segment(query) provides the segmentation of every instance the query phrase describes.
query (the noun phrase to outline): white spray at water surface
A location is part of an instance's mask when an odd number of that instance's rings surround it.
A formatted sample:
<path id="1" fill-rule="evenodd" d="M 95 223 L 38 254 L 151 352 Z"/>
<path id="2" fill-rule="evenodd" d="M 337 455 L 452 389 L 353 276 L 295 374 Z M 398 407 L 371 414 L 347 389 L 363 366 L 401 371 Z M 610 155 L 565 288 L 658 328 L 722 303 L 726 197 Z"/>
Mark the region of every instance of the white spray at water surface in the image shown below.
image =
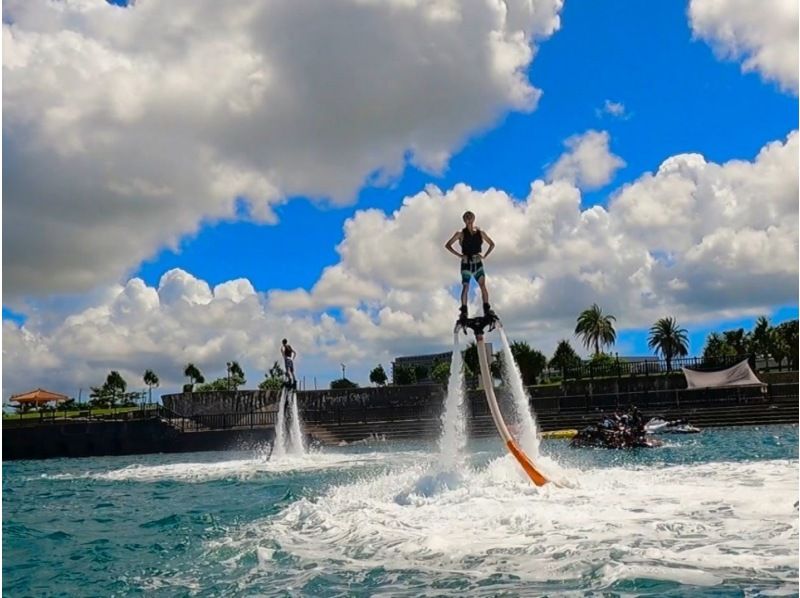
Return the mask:
<path id="1" fill-rule="evenodd" d="M 509 386 L 512 393 L 517 425 L 519 429 L 517 436 L 518 441 L 529 457 L 534 459 L 539 456 L 539 445 L 538 428 L 533 414 L 530 408 L 530 400 L 522 382 L 521 374 L 511 351 L 510 345 L 503 329 L 499 329 L 502 343 L 503 357 L 503 376 L 505 383 Z"/>
<path id="2" fill-rule="evenodd" d="M 275 438 L 272 459 L 280 459 L 287 456 L 298 457 L 306 454 L 303 438 L 302 422 L 300 417 L 296 393 L 292 391 L 288 391 L 284 388 L 280 392 L 279 405 L 275 427 Z M 287 424 L 287 407 L 289 415 Z"/>
<path id="3" fill-rule="evenodd" d="M 306 451 L 304 446 L 302 424 L 299 413 L 297 397 L 297 393 L 292 390 L 290 404 L 290 419 L 289 450 L 292 455 L 297 456 L 305 455 Z"/>
<path id="4" fill-rule="evenodd" d="M 466 426 L 464 410 L 464 401 L 462 359 L 458 344 L 458 334 L 455 333 L 450 368 L 450 373 L 444 411 L 441 417 L 441 435 L 439 441 L 441 467 L 446 470 L 452 470 L 459 469 L 463 463 L 463 456 L 466 443 Z"/>
<path id="5" fill-rule="evenodd" d="M 530 459 L 535 463 L 537 469 L 547 479 L 561 486 L 575 487 L 579 484 L 579 480 L 553 460 L 547 456 L 540 454 L 540 445 L 539 432 L 535 417 L 530 405 L 530 398 L 523 384 L 521 374 L 512 353 L 511 348 L 503 328 L 499 327 L 503 353 L 503 378 L 512 393 L 517 431 L 515 435 L 517 441 Z"/>
<path id="6" fill-rule="evenodd" d="M 586 483 L 583 488 L 534 487 L 518 475 L 516 464 L 504 457 L 463 475 L 466 482 L 446 492 L 410 492 L 398 500 L 396 487 L 415 486 L 426 463 L 398 462 L 392 471 L 331 487 L 318 497 L 298 500 L 276 515 L 253 523 L 224 540 L 224 548 L 250 555 L 259 546 L 278 548 L 297 559 L 298 575 L 306 570 L 362 573 L 379 566 L 405 579 L 393 579 L 395 595 L 421 595 L 412 584 L 459 578 L 463 586 L 440 595 L 496 595 L 504 583 L 510 594 L 537 595 L 619 590 L 616 585 L 644 579 L 686 585 L 687 594 L 709 585 L 723 591 L 726 583 L 759 584 L 797 595 L 797 517 L 792 505 L 796 498 L 797 460 L 778 460 L 747 464 L 720 462 L 651 468 L 611 467 L 585 471 Z M 489 592 L 481 592 L 492 575 L 508 576 Z M 285 572 L 287 561 L 267 561 L 260 565 Z M 763 502 L 765 492 L 775 499 Z"/>
<path id="7" fill-rule="evenodd" d="M 274 447 L 272 453 L 272 458 L 280 458 L 286 455 L 285 441 L 286 437 L 285 410 L 286 400 L 286 390 L 282 387 L 279 397 L 279 405 L 275 427 L 275 436 Z"/>

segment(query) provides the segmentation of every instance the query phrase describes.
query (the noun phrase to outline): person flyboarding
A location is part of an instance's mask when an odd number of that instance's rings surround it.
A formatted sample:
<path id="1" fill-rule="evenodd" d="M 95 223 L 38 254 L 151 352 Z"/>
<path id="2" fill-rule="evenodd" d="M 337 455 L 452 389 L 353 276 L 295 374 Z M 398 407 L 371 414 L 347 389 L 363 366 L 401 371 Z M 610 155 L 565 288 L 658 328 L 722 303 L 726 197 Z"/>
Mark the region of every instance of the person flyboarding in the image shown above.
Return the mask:
<path id="1" fill-rule="evenodd" d="M 475 227 L 475 215 L 470 211 L 466 211 L 462 217 L 466 226 L 451 237 L 445 245 L 446 249 L 461 259 L 461 276 L 462 284 L 460 312 L 454 331 L 471 329 L 475 336 L 480 370 L 484 380 L 491 381 L 491 375 L 484 337 L 486 330 L 490 331 L 500 324 L 499 319 L 490 306 L 483 265 L 483 260 L 493 251 L 495 244 L 485 231 Z M 492 418 L 499 433 L 507 448 L 534 484 L 539 487 L 551 481 L 543 476 L 536 466 L 519 446 L 505 423 L 494 392 L 493 383 L 483 385 Z M 470 283 L 474 277 L 480 287 L 483 303 L 483 317 L 468 318 L 467 305 Z M 452 246 L 457 240 L 461 244 L 461 254 L 454 250 Z M 481 253 L 484 240 L 488 245 L 486 252 Z M 457 336 L 454 349 L 457 350 Z"/>
<path id="2" fill-rule="evenodd" d="M 296 352 L 288 342 L 286 338 L 282 339 L 281 351 L 284 361 L 285 371 L 287 379 L 286 385 L 290 388 L 296 388 L 296 383 L 297 385 L 294 369 L 294 359 L 297 354 Z"/>
<path id="3" fill-rule="evenodd" d="M 485 231 L 475 226 L 475 213 L 466 210 L 462 217 L 466 227 L 454 233 L 444 247 L 453 254 L 461 259 L 460 270 L 462 284 L 461 301 L 458 323 L 463 327 L 468 320 L 468 311 L 467 304 L 471 279 L 474 278 L 480 287 L 483 304 L 484 318 L 495 321 L 497 317 L 490 305 L 483 262 L 494 249 L 495 244 Z M 453 244 L 458 240 L 461 247 L 461 254 L 453 249 Z M 486 252 L 482 254 L 482 248 L 484 240 L 488 245 Z"/>

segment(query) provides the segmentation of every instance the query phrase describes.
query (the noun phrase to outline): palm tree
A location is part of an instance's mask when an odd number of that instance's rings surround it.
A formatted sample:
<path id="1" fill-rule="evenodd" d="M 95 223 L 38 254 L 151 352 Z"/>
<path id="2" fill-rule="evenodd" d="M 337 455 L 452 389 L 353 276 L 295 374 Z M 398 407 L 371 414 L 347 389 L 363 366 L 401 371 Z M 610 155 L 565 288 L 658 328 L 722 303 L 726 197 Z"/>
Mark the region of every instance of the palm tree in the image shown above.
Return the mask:
<path id="1" fill-rule="evenodd" d="M 184 375 L 190 379 L 189 388 L 190 386 L 190 393 L 194 385 L 199 383 L 201 384 L 205 382 L 205 380 L 200 370 L 192 363 L 188 363 L 184 371 Z"/>
<path id="2" fill-rule="evenodd" d="M 680 328 L 674 317 L 660 318 L 650 329 L 649 334 L 648 347 L 654 350 L 656 354 L 660 353 L 667 362 L 667 371 L 671 371 L 672 359 L 676 356 L 682 357 L 688 355 L 688 342 L 686 329 Z"/>
<path id="3" fill-rule="evenodd" d="M 144 383 L 148 386 L 148 404 L 152 403 L 152 387 L 158 387 L 160 382 L 158 377 L 152 370 L 148 369 L 144 372 L 143 379 Z"/>
<path id="4" fill-rule="evenodd" d="M 578 318 L 575 334 L 580 337 L 585 347 L 588 349 L 594 348 L 595 355 L 600 354 L 603 346 L 607 345 L 611 346 L 615 343 L 616 335 L 613 324 L 617 319 L 612 315 L 604 315 L 597 304 L 593 304 L 591 308 L 583 311 Z"/>

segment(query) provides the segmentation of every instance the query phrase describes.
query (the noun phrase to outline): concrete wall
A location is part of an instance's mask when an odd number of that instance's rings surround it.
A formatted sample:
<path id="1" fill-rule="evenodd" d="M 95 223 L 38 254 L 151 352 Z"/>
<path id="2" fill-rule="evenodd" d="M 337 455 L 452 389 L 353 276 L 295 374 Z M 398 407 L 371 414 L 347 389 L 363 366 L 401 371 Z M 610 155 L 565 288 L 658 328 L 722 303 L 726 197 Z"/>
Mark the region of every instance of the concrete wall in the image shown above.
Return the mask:
<path id="1" fill-rule="evenodd" d="M 166 408 L 178 414 L 189 417 L 196 415 L 231 413 L 245 413 L 275 410 L 279 395 L 279 391 L 243 390 L 239 391 L 223 391 L 199 392 L 162 395 L 162 402 Z"/>
<path id="2" fill-rule="evenodd" d="M 800 372 L 796 371 L 778 371 L 774 372 L 768 372 L 759 374 L 759 378 L 764 382 L 771 384 L 788 384 L 792 383 L 797 384 L 800 382 Z"/>
<path id="3" fill-rule="evenodd" d="M 399 413 L 413 409 L 427 409 L 433 405 L 440 407 L 447 391 L 440 385 L 420 385 L 371 387 L 352 389 L 297 391 L 300 408 L 322 412 L 338 412 L 343 410 L 393 408 Z M 169 409 L 178 414 L 189 417 L 196 415 L 246 413 L 277 410 L 279 391 L 264 391 L 242 390 L 230 391 L 200 392 L 162 395 L 162 403 Z M 667 375 L 659 375 L 568 381 L 561 386 L 531 387 L 527 390 L 534 400 L 568 396 L 603 395 L 682 390 L 686 388 L 685 377 L 680 372 Z M 764 381 L 770 383 L 798 383 L 798 372 L 775 372 L 761 375 Z M 482 391 L 468 391 L 468 397 L 475 393 L 482 402 Z"/>
<path id="4" fill-rule="evenodd" d="M 242 430 L 226 430 L 203 432 L 180 433 L 167 424 L 157 419 L 138 421 L 82 422 L 38 425 L 34 427 L 14 428 L 3 428 L 3 460 L 52 458 L 57 457 L 81 457 L 117 455 L 243 449 L 271 441 L 274 436 L 273 427 Z"/>
<path id="5" fill-rule="evenodd" d="M 444 389 L 438 385 L 409 385 L 348 389 L 297 391 L 300 408 L 305 409 L 333 411 L 344 408 L 367 407 L 376 408 L 380 406 L 399 409 L 411 405 L 440 404 L 444 397 Z M 162 401 L 165 407 L 182 416 L 242 413 L 276 410 L 280 392 L 274 391 L 248 391 L 223 391 L 162 395 Z"/>

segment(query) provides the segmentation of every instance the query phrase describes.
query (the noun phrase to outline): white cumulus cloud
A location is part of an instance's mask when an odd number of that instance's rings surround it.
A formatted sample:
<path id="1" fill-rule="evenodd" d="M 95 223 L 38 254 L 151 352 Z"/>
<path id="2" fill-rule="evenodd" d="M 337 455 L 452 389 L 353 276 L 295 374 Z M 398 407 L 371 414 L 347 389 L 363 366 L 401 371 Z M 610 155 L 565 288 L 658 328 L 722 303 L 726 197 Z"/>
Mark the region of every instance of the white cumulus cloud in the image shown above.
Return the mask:
<path id="1" fill-rule="evenodd" d="M 612 179 L 617 170 L 625 166 L 625 162 L 618 156 L 612 154 L 609 147 L 610 137 L 608 132 L 590 130 L 583 134 L 573 136 L 564 141 L 568 149 L 548 170 L 547 174 L 548 180 L 564 180 L 575 184 L 580 188 L 589 190 L 601 187 L 609 183 Z"/>
<path id="2" fill-rule="evenodd" d="M 348 203 L 365 181 L 381 181 L 399 175 L 408 161 L 428 171 L 439 171 L 472 134 L 492 124 L 508 110 L 534 110 L 540 93 L 526 77 L 538 42 L 557 30 L 562 0 L 450 1 L 436 0 L 244 1 L 233 4 L 208 0 L 141 1 L 124 8 L 102 2 L 9 0 L 3 4 L 3 232 L 6 297 L 87 290 L 121 280 L 146 257 L 198 230 L 200 223 L 242 217 L 273 223 L 273 206 L 297 195 Z"/>
<path id="3" fill-rule="evenodd" d="M 689 7 L 689 19 L 694 35 L 708 42 L 721 57 L 742 60 L 742 70 L 747 71 L 758 71 L 764 79 L 775 81 L 783 88 L 797 95 L 798 89 L 798 23 L 800 11 L 796 0 L 691 0 Z"/>
<path id="4" fill-rule="evenodd" d="M 182 270 L 168 271 L 154 289 L 137 278 L 96 294 L 90 305 L 31 313 L 23 326 L 4 321 L 4 389 L 12 393 L 36 384 L 64 391 L 101 383 L 110 369 L 119 369 L 134 388 L 145 369 L 153 369 L 161 376 L 165 390 L 181 388 L 183 367 L 191 360 L 210 377 L 224 375 L 224 362 L 236 359 L 245 367 L 249 387 L 254 387 L 278 355 L 279 340 L 288 336 L 300 355 L 297 372 L 324 385 L 339 373 L 339 362 L 347 362 L 348 376 L 366 384 L 369 369 L 398 355 L 446 350 L 457 311 L 458 261 L 444 250 L 444 243 L 460 226 L 460 213 L 469 208 L 498 245 L 485 264 L 491 299 L 511 337 L 525 340 L 549 354 L 560 338 L 572 338 L 576 315 L 594 302 L 617 318 L 618 329 L 642 329 L 661 317 L 674 316 L 686 327 L 716 319 L 757 315 L 798 300 L 798 134 L 795 130 L 785 139 L 769 143 L 752 159 L 716 164 L 695 153 L 668 157 L 655 173 L 646 173 L 613 193 L 607 206 L 582 207 L 580 190 L 567 181 L 534 181 L 527 197 L 519 199 L 499 190 L 476 190 L 462 184 L 445 191 L 432 186 L 409 198 L 395 211 L 360 210 L 345 224 L 337 263 L 327 270 L 311 290 L 257 292 L 247 280 L 230 281 L 214 287 Z M 479 308 L 473 293 L 471 311 Z"/>

